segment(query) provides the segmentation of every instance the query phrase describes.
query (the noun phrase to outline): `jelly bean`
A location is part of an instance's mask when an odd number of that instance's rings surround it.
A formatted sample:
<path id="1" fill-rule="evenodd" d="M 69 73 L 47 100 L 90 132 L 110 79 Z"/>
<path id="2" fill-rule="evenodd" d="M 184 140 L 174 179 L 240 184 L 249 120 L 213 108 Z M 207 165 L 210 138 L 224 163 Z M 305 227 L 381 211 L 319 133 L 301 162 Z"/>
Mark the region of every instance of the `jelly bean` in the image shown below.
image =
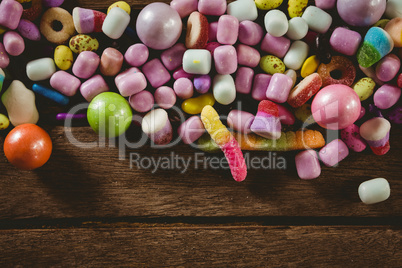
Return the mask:
<path id="1" fill-rule="evenodd" d="M 138 43 L 133 45 L 128 48 L 124 56 L 125 60 L 130 66 L 137 67 L 141 66 L 145 63 L 147 62 L 149 55 L 149 51 L 147 47 L 143 44 Z"/>
<path id="2" fill-rule="evenodd" d="M 87 114 L 76 114 L 64 113 L 60 113 L 56 115 L 56 120 L 60 121 L 64 121 L 69 119 L 72 120 L 86 120 L 87 118 Z"/>
<path id="3" fill-rule="evenodd" d="M 0 4 L 0 25 L 8 28 L 12 30 L 14 30 L 17 28 L 21 18 L 23 11 L 23 6 L 19 3 L 17 1 L 11 0 L 3 0 Z"/>
<path id="4" fill-rule="evenodd" d="M 79 34 L 87 34 L 95 32 L 102 32 L 102 29 L 103 23 L 107 15 L 102 12 L 89 9 L 79 8 L 81 7 L 75 7 L 72 12 L 73 19 L 75 28 Z"/>
<path id="5" fill-rule="evenodd" d="M 272 36 L 271 34 L 267 33 L 263 39 L 261 43 L 261 50 L 268 53 L 283 59 L 284 55 L 285 56 L 289 49 L 291 43 L 289 39 L 283 36 L 279 37 Z"/>
<path id="6" fill-rule="evenodd" d="M 4 34 L 3 39 L 4 46 L 7 53 L 12 56 L 18 56 L 22 54 L 25 49 L 25 43 L 22 37 L 17 33 L 13 31 L 9 31 Z"/>
<path id="7" fill-rule="evenodd" d="M 258 135 L 266 138 L 275 140 L 280 138 L 281 134 L 281 125 L 279 117 L 279 111 L 275 103 L 268 100 L 264 100 L 259 103 L 257 113 L 254 119 L 250 128 L 252 132 Z"/>
<path id="8" fill-rule="evenodd" d="M 281 5 L 283 1 L 284 0 L 255 0 L 255 5 L 256 5 L 258 9 L 265 10 L 275 9 Z"/>
<path id="9" fill-rule="evenodd" d="M 124 57 L 121 52 L 116 49 L 109 47 L 104 50 L 101 57 L 100 66 L 100 70 L 103 75 L 108 76 L 113 76 L 117 75 L 120 71 L 122 67 L 124 59 Z"/>
<path id="10" fill-rule="evenodd" d="M 237 40 L 238 36 L 239 28 L 239 21 L 236 17 L 229 15 L 224 15 L 219 18 L 218 22 L 217 35 L 217 41 L 222 44 L 231 45 L 235 44 Z"/>
<path id="11" fill-rule="evenodd" d="M 192 116 L 180 125 L 178 129 L 178 134 L 182 140 L 185 144 L 189 144 L 194 142 L 198 139 L 205 133 L 205 129 L 200 117 L 196 116 Z"/>
<path id="12" fill-rule="evenodd" d="M 284 74 L 279 73 L 275 73 L 272 77 L 269 84 L 266 93 L 267 100 L 268 99 L 278 103 L 283 103 L 287 101 L 293 82 L 293 80 L 288 76 Z"/>
<path id="13" fill-rule="evenodd" d="M 397 103 L 401 95 L 401 89 L 398 87 L 392 85 L 386 84 L 377 89 L 377 90 L 374 95 L 374 104 L 380 109 L 388 109 L 390 108 Z"/>
<path id="14" fill-rule="evenodd" d="M 70 69 L 73 63 L 73 54 L 70 48 L 69 47 L 62 45 L 58 45 L 60 46 L 57 46 L 54 52 L 54 61 L 57 67 L 62 70 L 66 70 Z"/>
<path id="15" fill-rule="evenodd" d="M 226 12 L 227 6 L 227 1 L 225 0 L 199 0 L 198 3 L 198 8 L 199 12 L 205 15 L 221 16 L 222 15 Z"/>
<path id="16" fill-rule="evenodd" d="M 240 67 L 236 73 L 235 83 L 236 91 L 239 93 L 245 94 L 249 94 L 251 92 L 252 84 L 254 76 L 254 72 L 253 69 L 246 67 Z"/>
<path id="17" fill-rule="evenodd" d="M 187 49 L 203 49 L 205 48 L 209 38 L 209 32 L 208 34 L 209 28 L 208 19 L 202 14 L 196 11 L 192 12 L 187 21 L 187 29 L 185 41 L 185 45 Z M 219 22 L 218 27 L 219 29 Z"/>
<path id="18" fill-rule="evenodd" d="M 87 79 L 91 77 L 96 71 L 97 70 L 100 63 L 100 57 L 95 53 L 91 51 L 84 51 L 79 54 L 73 65 L 72 71 L 74 75 L 78 77 L 83 79 Z"/>
<path id="19" fill-rule="evenodd" d="M 7 129 L 10 123 L 9 119 L 4 115 L 2 114 L 0 114 L 0 130 L 2 130 Z"/>
<path id="20" fill-rule="evenodd" d="M 36 107 L 35 102 L 35 94 L 31 90 L 27 89 L 23 83 L 15 79 L 4 93 L 1 98 L 3 104 L 7 110 L 7 111 L 11 124 L 15 126 L 28 123 L 36 124 L 39 118 L 39 114 Z"/>
<path id="21" fill-rule="evenodd" d="M 364 139 L 360 136 L 360 129 L 357 125 L 353 124 L 341 130 L 341 138 L 346 144 L 350 149 L 356 152 L 361 152 L 366 149 L 366 143 Z"/>
<path id="22" fill-rule="evenodd" d="M 397 56 L 393 54 L 389 54 L 380 60 L 376 66 L 376 75 L 378 79 L 384 82 L 386 82 L 390 81 L 398 74 L 401 64 L 400 60 Z"/>
<path id="23" fill-rule="evenodd" d="M 291 39 L 294 40 L 298 40 L 302 39 L 307 35 L 308 31 L 308 25 L 306 21 L 303 18 L 299 17 L 295 17 L 291 19 L 290 19 L 288 23 L 289 23 L 288 32 L 287 30 L 286 36 Z"/>
<path id="24" fill-rule="evenodd" d="M 130 95 L 129 101 L 130 105 L 134 110 L 138 112 L 143 113 L 150 111 L 153 108 L 154 104 L 154 98 L 152 94 L 148 91 L 145 91 L 145 90 L 138 93 L 131 96 Z"/>
<path id="25" fill-rule="evenodd" d="M 295 112 L 295 117 L 302 122 L 303 122 L 304 126 L 309 126 L 316 123 L 312 115 L 311 108 L 311 104 L 306 103 L 296 109 Z"/>
<path id="26" fill-rule="evenodd" d="M 194 87 L 194 88 L 198 93 L 203 94 L 208 92 L 211 86 L 211 77 L 208 75 L 199 75 L 195 77 L 193 81 Z"/>
<path id="27" fill-rule="evenodd" d="M 307 7 L 302 16 L 302 17 L 307 23 L 310 29 L 314 31 L 319 33 L 323 33 L 327 32 L 332 23 L 332 18 L 328 13 L 317 7 L 313 6 L 308 6 L 310 7 Z"/>
<path id="28" fill-rule="evenodd" d="M 109 88 L 105 81 L 101 75 L 96 75 L 94 76 L 83 83 L 81 84 L 80 91 L 83 97 L 89 102 L 91 102 L 93 98 L 102 93 L 105 92 L 109 91 Z"/>
<path id="29" fill-rule="evenodd" d="M 252 123 L 254 119 L 254 115 L 250 113 L 244 111 L 236 110 L 231 110 L 229 114 L 228 115 L 227 122 L 229 127 L 236 131 L 247 134 L 252 132 L 250 128 Z"/>
<path id="30" fill-rule="evenodd" d="M 343 141 L 339 139 L 335 139 L 322 148 L 319 152 L 319 157 L 322 162 L 327 166 L 329 167 L 333 167 L 335 166 L 349 155 L 349 151 L 347 146 L 346 145 Z"/>
<path id="31" fill-rule="evenodd" d="M 214 76 L 213 83 L 213 94 L 216 101 L 221 104 L 226 105 L 230 104 L 231 103 L 235 100 L 236 96 L 236 92 L 235 83 L 231 75 L 221 75 L 219 74 Z"/>
<path id="32" fill-rule="evenodd" d="M 26 71 L 28 78 L 32 81 L 39 81 L 49 79 L 56 71 L 56 69 L 55 64 L 52 58 L 42 58 L 40 59 L 34 60 L 29 62 L 26 66 Z"/>
<path id="33" fill-rule="evenodd" d="M 176 101 L 176 95 L 173 89 L 169 87 L 165 86 L 161 86 L 163 87 L 160 87 L 155 90 L 154 97 L 156 102 L 159 106 L 160 107 L 164 109 L 169 109 L 173 107 L 175 105 Z"/>
<path id="34" fill-rule="evenodd" d="M 114 7 L 118 7 L 122 9 L 128 14 L 130 15 L 131 11 L 131 7 L 130 6 L 127 2 L 123 1 L 120 1 L 116 2 L 109 6 L 108 10 L 107 11 L 108 14 Z"/>
<path id="35" fill-rule="evenodd" d="M 147 113 L 144 117 L 142 121 L 142 131 L 149 136 L 149 137 L 155 144 L 160 145 L 165 145 L 169 143 L 172 139 L 172 127 L 170 122 L 166 111 L 162 109 L 156 109 Z"/>
<path id="36" fill-rule="evenodd" d="M 306 59 L 308 55 L 309 51 L 309 47 L 305 42 L 301 41 L 294 41 L 288 51 L 283 60 L 283 62 L 286 66 L 288 68 L 295 70 L 299 70 L 302 66 L 303 63 Z"/>
<path id="37" fill-rule="evenodd" d="M 95 97 L 91 102 L 88 107 L 87 114 L 88 122 L 92 129 L 98 134 L 102 136 L 111 138 L 119 136 L 126 132 L 131 124 L 132 120 L 132 111 L 130 106 L 126 99 L 120 95 L 116 93 L 112 92 L 103 92 Z"/>
<path id="38" fill-rule="evenodd" d="M 376 63 L 382 58 L 390 52 L 391 52 L 394 46 L 393 41 L 390 35 L 384 30 L 378 27 L 372 27 L 366 34 L 363 44 L 359 49 L 357 53 L 357 60 L 361 66 L 366 68 L 371 66 Z"/>
<path id="39" fill-rule="evenodd" d="M 254 78 L 252 92 L 252 98 L 258 101 L 261 101 L 267 99 L 266 96 L 266 92 L 269 84 L 272 77 L 272 75 L 264 74 L 258 74 L 254 76 Z"/>
<path id="40" fill-rule="evenodd" d="M 289 125 L 293 125 L 295 122 L 295 117 L 288 109 L 281 105 L 277 104 L 278 109 L 279 117 L 281 124 Z"/>
<path id="41" fill-rule="evenodd" d="M 289 69 L 285 71 L 284 74 L 286 74 L 288 76 L 292 79 L 292 87 L 291 87 L 292 89 L 295 85 L 297 81 L 298 76 L 297 75 L 296 71 L 293 70 L 293 69 Z"/>
<path id="42" fill-rule="evenodd" d="M 366 78 L 362 78 L 358 81 L 352 86 L 353 90 L 357 93 L 361 101 L 363 101 L 369 98 L 373 93 L 376 84 L 373 79 L 372 79 L 368 77 L 364 77 Z"/>
<path id="43" fill-rule="evenodd" d="M 211 54 L 208 50 L 204 49 L 188 49 L 190 50 L 186 50 L 183 56 L 183 70 L 188 73 L 193 74 L 200 74 L 204 75 L 209 74 L 209 73 L 211 69 L 212 59 Z"/>
<path id="44" fill-rule="evenodd" d="M 321 173 L 321 169 L 317 154 L 314 150 L 306 150 L 297 154 L 295 158 L 297 172 L 300 179 L 314 179 L 319 177 Z"/>
<path id="45" fill-rule="evenodd" d="M 229 45 L 224 45 L 215 49 L 214 56 L 213 55 L 214 58 L 215 68 L 218 74 L 227 75 L 225 74 L 230 74 L 234 73 L 237 69 L 238 65 L 238 61 L 236 49 L 233 46 Z"/>
<path id="46" fill-rule="evenodd" d="M 177 96 L 182 99 L 188 99 L 192 97 L 194 93 L 193 86 L 193 85 L 190 79 L 186 78 L 180 78 L 176 80 L 173 86 L 173 88 Z"/>
<path id="47" fill-rule="evenodd" d="M 33 84 L 32 89 L 34 92 L 39 94 L 59 104 L 64 106 L 68 104 L 69 102 L 69 98 L 58 92 L 41 85 L 37 84 Z"/>
<path id="48" fill-rule="evenodd" d="M 388 114 L 389 120 L 393 123 L 398 124 L 402 124 L 402 107 L 398 107 L 394 109 Z"/>
<path id="49" fill-rule="evenodd" d="M 6 52 L 3 44 L 1 42 L 0 44 L 0 68 L 7 68 L 10 62 L 9 56 L 8 56 L 7 52 Z"/>
<path id="50" fill-rule="evenodd" d="M 198 1 L 196 0 L 173 0 L 170 2 L 170 6 L 178 12 L 181 18 L 184 18 L 190 15 L 192 12 L 197 10 L 198 6 Z"/>
<path id="51" fill-rule="evenodd" d="M 288 3 L 288 11 L 290 18 L 299 17 L 301 17 L 308 4 L 308 0 L 289 0 Z"/>
<path id="52" fill-rule="evenodd" d="M 185 100 L 182 104 L 182 110 L 187 113 L 195 115 L 196 114 L 200 114 L 202 110 L 206 105 L 211 105 L 212 107 L 215 103 L 215 99 L 213 95 L 214 94 L 208 93 L 198 97 Z"/>
<path id="53" fill-rule="evenodd" d="M 381 117 L 376 117 L 367 121 L 361 125 L 360 129 L 360 133 L 361 137 L 365 139 L 372 150 L 376 155 L 383 155 L 387 153 L 390 149 L 389 138 L 389 134 L 391 126 L 388 120 Z"/>
<path id="54" fill-rule="evenodd" d="M 33 41 L 39 41 L 41 38 L 41 34 L 39 28 L 32 22 L 28 20 L 22 19 L 21 19 L 17 29 L 18 31 L 21 35 L 23 37 Z"/>
<path id="55" fill-rule="evenodd" d="M 196 76 L 193 74 L 188 73 L 183 70 L 183 67 L 180 67 L 174 71 L 173 74 L 173 79 L 177 80 L 177 79 L 181 78 L 185 78 L 192 79 Z"/>
<path id="56" fill-rule="evenodd" d="M 76 93 L 81 84 L 81 81 L 77 78 L 70 74 L 64 71 L 59 71 L 55 73 L 54 73 L 50 79 L 50 85 L 55 89 L 61 93 L 67 96 L 74 96 Z"/>
<path id="57" fill-rule="evenodd" d="M 386 6 L 385 15 L 389 18 L 393 18 L 402 17 L 402 4 L 400 1 L 396 0 L 388 0 Z"/>
<path id="58" fill-rule="evenodd" d="M 321 9 L 332 9 L 334 8 L 336 4 L 336 0 L 315 0 L 315 6 Z"/>
<path id="59" fill-rule="evenodd" d="M 390 188 L 389 184 L 387 180 L 383 178 L 375 178 L 377 179 L 372 179 L 364 182 L 359 185 L 358 191 L 359 197 L 364 204 L 373 204 L 377 203 L 382 202 L 388 199 L 390 195 Z"/>
<path id="60" fill-rule="evenodd" d="M 171 76 L 170 74 L 159 59 L 154 59 L 150 61 L 143 65 L 142 70 L 144 74 L 150 83 L 152 87 L 157 88 L 165 84 L 170 80 Z"/>
<path id="61" fill-rule="evenodd" d="M 246 45 L 242 44 L 238 44 L 236 47 L 237 56 L 238 64 L 254 68 L 254 67 L 258 66 L 259 63 L 261 58 L 259 53 L 256 49 Z"/>
<path id="62" fill-rule="evenodd" d="M 316 73 L 313 73 L 305 78 L 297 85 L 292 89 L 290 93 L 287 101 L 292 107 L 296 108 L 301 106 L 309 100 L 312 96 L 318 92 L 322 85 L 322 80 L 320 76 Z"/>
<path id="63" fill-rule="evenodd" d="M 253 46 L 257 45 L 261 40 L 263 36 L 263 31 L 262 27 L 258 24 L 254 22 L 245 20 L 245 21 L 240 22 L 239 27 L 238 40 L 242 43 L 246 45 Z"/>
<path id="64" fill-rule="evenodd" d="M 333 32 L 330 38 L 330 44 L 333 50 L 334 50 L 338 52 L 349 56 L 353 56 L 357 51 L 359 47 L 362 40 L 361 36 L 358 32 L 347 29 L 342 27 L 337 27 Z"/>
<path id="65" fill-rule="evenodd" d="M 245 20 L 253 21 L 257 19 L 258 15 L 258 13 L 256 5 L 254 1 L 255 0 L 236 0 L 236 1 L 229 3 L 227 7 L 227 14 L 228 14 L 237 18 L 239 22 L 241 22 Z"/>
<path id="66" fill-rule="evenodd" d="M 184 54 L 186 50 L 186 48 L 183 44 L 179 43 L 161 53 L 161 60 L 165 67 L 170 71 L 176 69 L 182 65 L 183 57 Z"/>
<path id="67" fill-rule="evenodd" d="M 397 17 L 397 18 L 392 19 L 384 28 L 385 31 L 390 35 L 394 42 L 394 46 L 397 47 L 402 47 L 402 33 L 401 35 L 402 29 L 402 19 L 401 17 Z"/>
<path id="68" fill-rule="evenodd" d="M 147 86 L 147 81 L 143 73 L 140 72 L 134 67 L 116 76 L 115 81 L 116 86 L 123 97 L 127 97 L 138 93 L 145 89 Z"/>
<path id="69" fill-rule="evenodd" d="M 272 75 L 272 74 L 279 73 L 284 73 L 284 72 L 286 68 L 284 63 L 278 58 L 272 55 L 265 55 L 267 56 L 263 56 L 260 61 L 260 68 L 265 72 Z"/>
<path id="70" fill-rule="evenodd" d="M 367 76 L 372 79 L 376 84 L 381 86 L 382 85 L 385 83 L 383 82 L 377 78 L 376 72 L 374 68 L 372 67 L 370 67 L 366 68 L 359 65 L 360 70 Z"/>
<path id="71" fill-rule="evenodd" d="M 301 71 L 301 77 L 304 78 L 311 74 L 315 72 L 320 64 L 320 62 L 317 56 L 313 55 L 306 59 L 302 66 Z"/>
<path id="72" fill-rule="evenodd" d="M 130 15 L 125 11 L 119 7 L 115 7 L 110 10 L 103 22 L 102 29 L 103 33 L 112 39 L 116 39 L 120 38 L 123 34 L 127 26 L 129 25 L 130 21 Z"/>
<path id="73" fill-rule="evenodd" d="M 75 53 L 79 54 L 80 53 L 84 51 L 97 51 L 99 47 L 99 43 L 97 39 L 85 34 L 81 34 L 74 36 L 70 39 L 69 44 L 70 49 Z"/>
<path id="74" fill-rule="evenodd" d="M 382 19 L 378 21 L 372 26 L 375 27 L 379 27 L 383 29 L 385 29 L 386 26 L 390 20 L 388 19 Z"/>
<path id="75" fill-rule="evenodd" d="M 278 10 L 271 10 L 266 13 L 266 14 L 264 18 L 264 23 L 266 30 L 269 34 L 273 36 L 278 37 L 285 35 L 288 30 L 289 24 L 288 26 L 288 21 L 286 16 L 282 11 Z"/>

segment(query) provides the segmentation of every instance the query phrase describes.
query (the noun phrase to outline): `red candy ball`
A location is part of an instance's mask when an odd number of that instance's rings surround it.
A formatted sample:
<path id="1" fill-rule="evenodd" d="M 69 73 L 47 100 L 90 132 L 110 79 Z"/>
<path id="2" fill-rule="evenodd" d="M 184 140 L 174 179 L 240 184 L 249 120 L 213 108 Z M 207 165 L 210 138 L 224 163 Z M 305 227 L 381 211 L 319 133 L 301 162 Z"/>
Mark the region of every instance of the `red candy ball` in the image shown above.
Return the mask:
<path id="1" fill-rule="evenodd" d="M 52 142 L 47 132 L 38 126 L 33 124 L 24 124 L 16 127 L 8 134 L 4 142 L 4 152 L 9 162 L 18 168 L 24 170 L 32 170 L 42 166 L 49 160 L 52 150 Z"/>
<path id="2" fill-rule="evenodd" d="M 336 130 L 346 128 L 355 122 L 359 117 L 361 109 L 361 102 L 356 92 L 351 88 L 345 85 L 337 84 L 325 87 L 318 92 L 313 100 L 311 108 L 314 119 L 319 125 L 327 129 Z"/>

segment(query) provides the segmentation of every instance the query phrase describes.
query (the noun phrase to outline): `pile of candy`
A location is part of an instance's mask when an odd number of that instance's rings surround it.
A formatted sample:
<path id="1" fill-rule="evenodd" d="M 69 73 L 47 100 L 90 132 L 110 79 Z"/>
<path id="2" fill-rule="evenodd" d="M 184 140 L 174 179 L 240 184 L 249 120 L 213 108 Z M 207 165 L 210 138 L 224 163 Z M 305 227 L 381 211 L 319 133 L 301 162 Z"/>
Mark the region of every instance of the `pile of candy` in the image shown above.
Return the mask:
<path id="1" fill-rule="evenodd" d="M 89 125 L 99 134 L 110 138 L 119 136 L 126 132 L 132 122 L 132 109 L 143 116 L 141 129 L 157 145 L 169 144 L 173 137 L 173 128 L 167 110 L 180 103 L 183 111 L 191 116 L 178 127 L 178 133 L 185 144 L 197 142 L 206 151 L 222 150 L 227 158 L 233 177 L 236 181 L 244 181 L 248 170 L 241 150 L 260 150 L 279 151 L 302 150 L 295 158 L 298 175 L 302 179 L 315 179 L 321 174 L 320 160 L 327 166 L 335 166 L 349 154 L 349 149 L 359 153 L 368 145 L 376 155 L 386 154 L 390 148 L 389 141 L 390 121 L 397 124 L 402 122 L 402 107 L 395 107 L 401 95 L 402 79 L 401 66 L 402 48 L 402 0 L 315 0 L 314 6 L 307 0 L 238 0 L 227 4 L 226 0 L 172 0 L 171 4 L 151 3 L 139 12 L 135 24 L 131 23 L 131 7 L 122 0 L 111 5 L 106 13 L 77 7 L 71 13 L 60 7 L 64 0 L 3 0 L 0 4 L 0 24 L 3 41 L 0 45 L 0 67 L 6 70 L 12 59 L 25 52 L 25 42 L 40 41 L 44 37 L 54 48 L 54 57 L 40 57 L 26 63 L 26 76 L 34 83 L 31 90 L 18 80 L 13 80 L 1 98 L 9 116 L 0 115 L 0 129 L 6 129 L 10 122 L 15 127 L 5 138 L 4 152 L 9 162 L 23 169 L 35 169 L 46 163 L 51 153 L 51 141 L 48 134 L 36 125 L 40 116 L 35 104 L 35 92 L 65 107 L 78 90 L 89 104 L 87 114 Z M 390 194 L 389 183 L 384 179 L 374 179 L 360 184 L 359 195 L 364 203 L 374 203 L 386 200 Z M 260 104 L 255 114 L 240 110 L 231 109 L 227 117 L 227 124 L 235 133 L 227 129 L 216 110 L 234 103 L 237 97 L 249 95 Z M 95 35 L 103 34 L 110 40 L 120 40 L 125 36 L 134 40 L 124 52 L 111 45 L 98 54 L 101 45 Z M 326 144 L 320 131 L 304 129 L 316 123 L 324 129 L 340 130 L 340 138 Z M 372 96 L 374 103 L 369 110 L 376 115 L 359 126 L 354 123 L 366 114 L 361 102 Z M 303 124 L 301 130 L 284 132 L 283 125 L 294 125 L 297 117 Z M 58 119 L 86 117 L 81 114 L 59 114 Z M 1 87 L 6 74 L 0 69 Z"/>

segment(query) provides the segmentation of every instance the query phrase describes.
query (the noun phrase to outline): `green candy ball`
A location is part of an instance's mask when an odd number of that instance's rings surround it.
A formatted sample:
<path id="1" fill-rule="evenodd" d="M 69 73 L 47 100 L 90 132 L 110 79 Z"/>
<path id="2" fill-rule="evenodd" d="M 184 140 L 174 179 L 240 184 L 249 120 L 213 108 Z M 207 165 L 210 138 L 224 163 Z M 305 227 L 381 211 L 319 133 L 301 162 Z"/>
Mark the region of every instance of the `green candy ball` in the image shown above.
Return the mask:
<path id="1" fill-rule="evenodd" d="M 89 105 L 87 112 L 87 118 L 90 125 L 95 132 L 103 136 L 111 138 L 119 136 L 127 130 L 131 124 L 132 120 L 132 110 L 127 100 L 119 94 L 111 92 L 105 92 L 98 95 L 93 99 Z"/>

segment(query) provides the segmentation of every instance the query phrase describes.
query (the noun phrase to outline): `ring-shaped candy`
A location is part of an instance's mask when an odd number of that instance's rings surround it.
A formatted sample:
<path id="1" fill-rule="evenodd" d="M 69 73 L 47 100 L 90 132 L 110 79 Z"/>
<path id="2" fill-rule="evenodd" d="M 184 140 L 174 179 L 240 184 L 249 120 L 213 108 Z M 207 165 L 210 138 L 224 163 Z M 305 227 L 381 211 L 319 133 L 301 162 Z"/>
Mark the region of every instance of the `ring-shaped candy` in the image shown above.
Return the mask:
<path id="1" fill-rule="evenodd" d="M 70 13 L 64 9 L 59 7 L 55 7 L 49 9 L 43 14 L 40 25 L 40 30 L 41 32 L 49 42 L 56 44 L 63 44 L 67 42 L 75 32 L 75 29 L 73 19 Z M 59 31 L 56 31 L 53 27 L 55 22 L 60 22 L 63 28 Z"/>
<path id="2" fill-rule="evenodd" d="M 22 18 L 25 19 L 32 21 L 34 21 L 39 17 L 42 12 L 42 0 L 32 0 L 31 2 L 31 6 L 28 8 L 23 10 Z"/>
<path id="3" fill-rule="evenodd" d="M 346 57 L 340 56 L 333 56 L 329 64 L 320 64 L 320 65 L 317 71 L 320 76 L 321 76 L 322 80 L 322 87 L 334 84 L 343 84 L 348 86 L 352 85 L 355 79 L 356 75 L 356 70 L 351 60 L 347 59 Z M 334 72 L 338 71 L 339 78 L 332 76 L 338 76 Z"/>

